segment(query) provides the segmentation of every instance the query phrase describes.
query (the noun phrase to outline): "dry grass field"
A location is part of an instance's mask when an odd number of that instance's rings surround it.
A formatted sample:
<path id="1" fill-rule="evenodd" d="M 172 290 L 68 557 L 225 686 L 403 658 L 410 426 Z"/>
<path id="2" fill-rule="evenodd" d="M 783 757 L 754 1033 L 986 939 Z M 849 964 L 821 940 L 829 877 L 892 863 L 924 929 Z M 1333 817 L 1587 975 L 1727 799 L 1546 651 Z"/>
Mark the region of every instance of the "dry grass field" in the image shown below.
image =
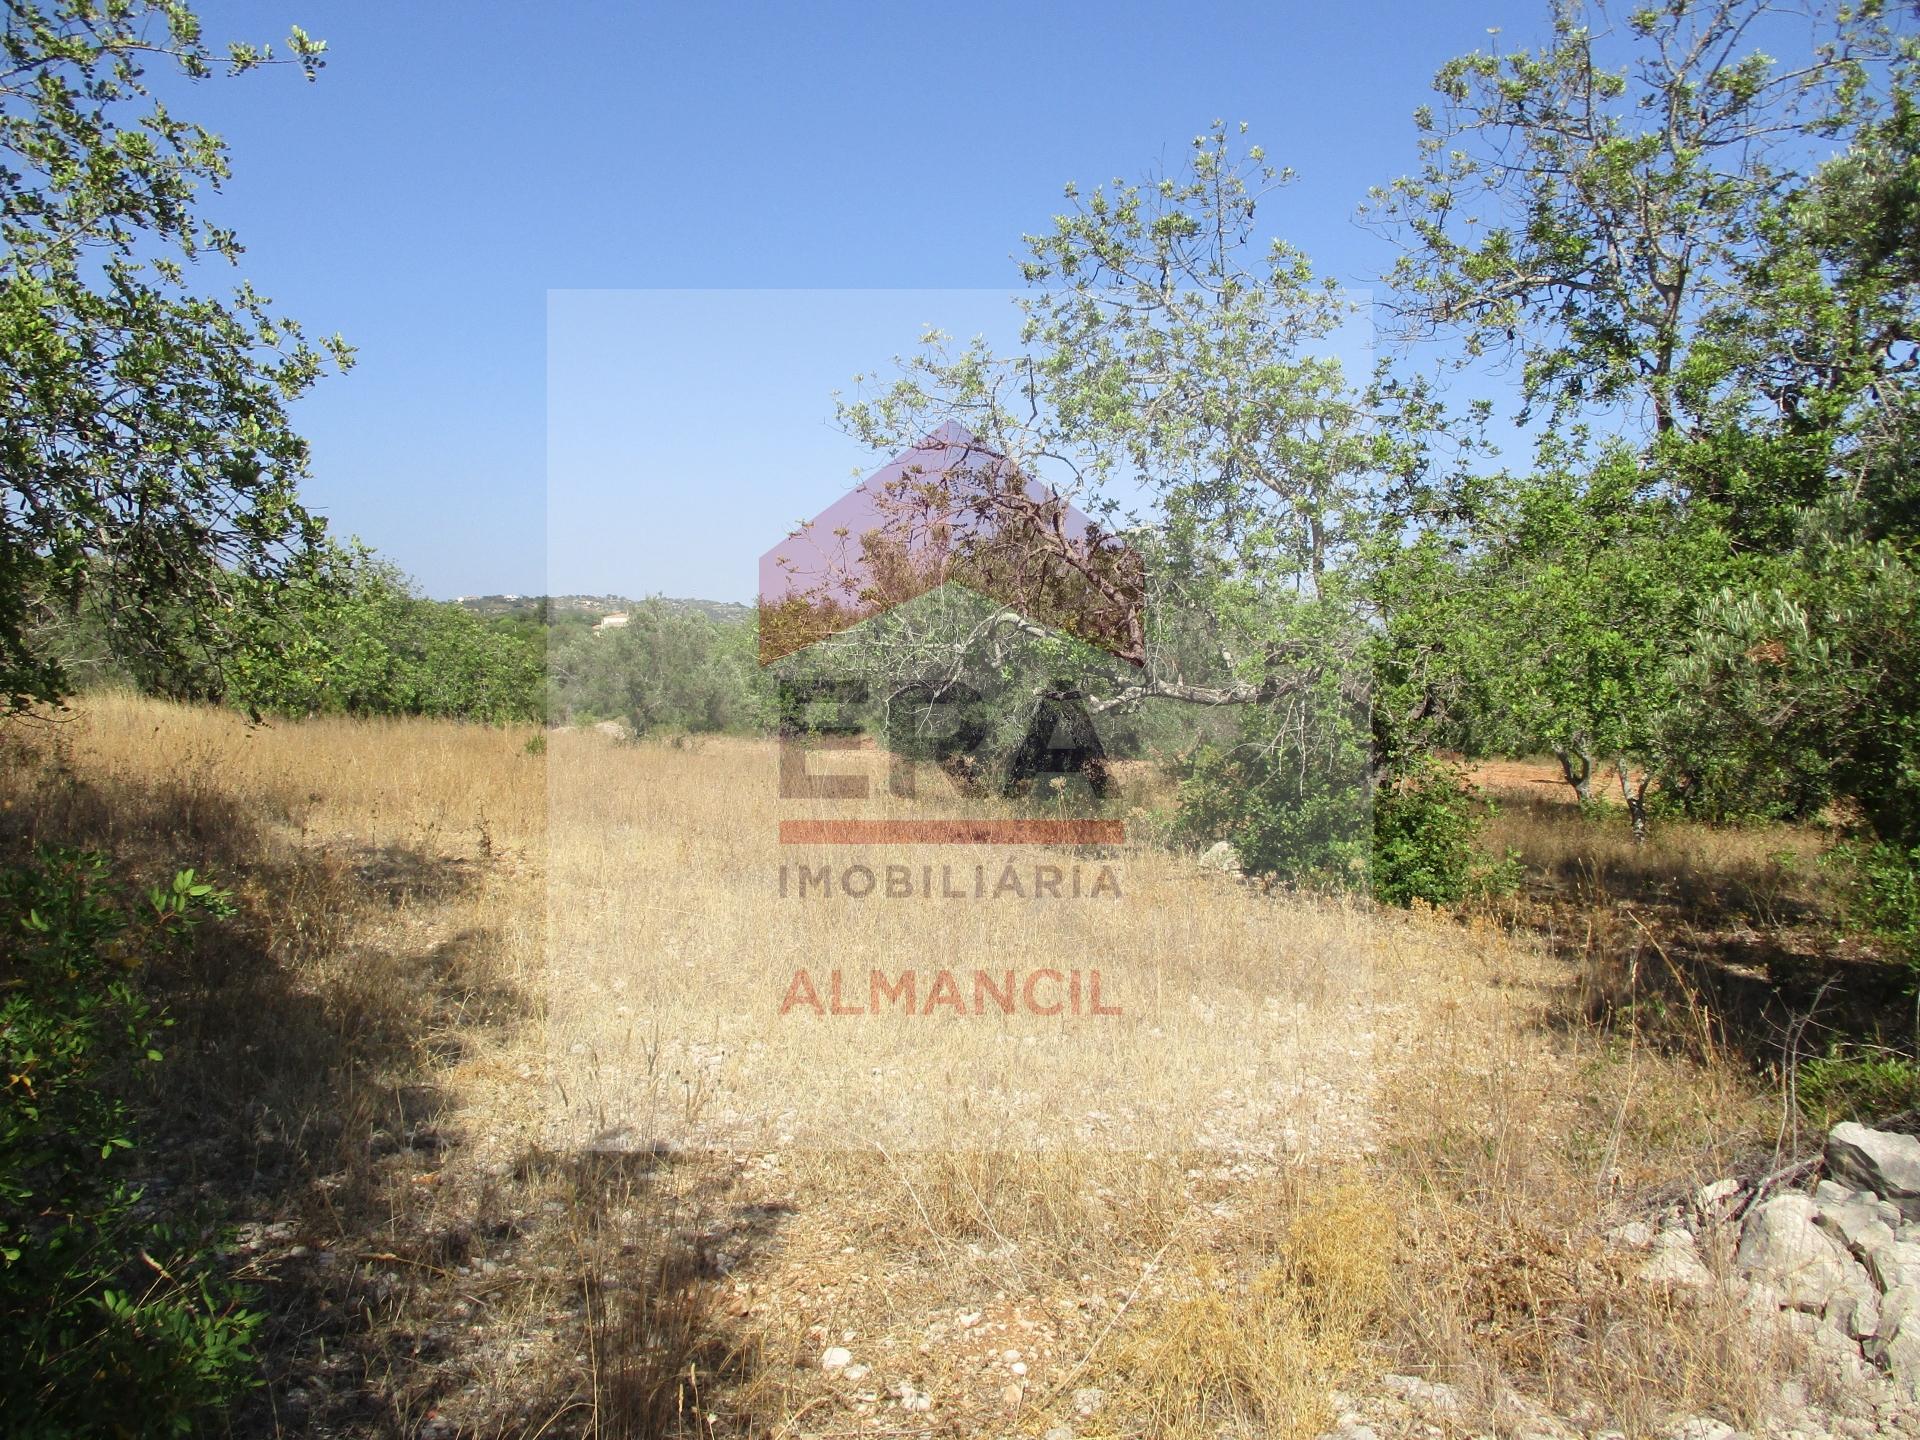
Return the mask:
<path id="1" fill-rule="evenodd" d="M 1646 1278 L 1605 1236 L 1715 1178 L 1766 1168 L 1783 1142 L 1780 1109 L 1701 1009 L 1692 1046 L 1642 1032 L 1632 1000 L 1644 972 L 1607 973 L 1495 916 L 1460 917 L 1265 894 L 1153 848 L 958 847 L 911 863 L 1002 868 L 1112 869 L 1120 895 L 967 897 L 781 896 L 782 847 L 772 746 L 747 740 L 628 745 L 599 734 L 333 720 L 255 727 L 225 713 L 107 697 L 7 740 L 3 837 L 98 844 L 146 876 L 194 863 L 233 887 L 243 906 L 181 974 L 157 977 L 178 1021 L 156 1107 L 151 1183 L 220 1201 L 239 1232 L 232 1260 L 268 1309 L 268 1384 L 235 1433 L 426 1436 L 870 1435 L 1311 1436 L 1365 1420 L 1379 1434 L 1668 1434 L 1677 1417 L 1712 1415 L 1749 1429 L 1822 1384 L 1794 1348 L 1718 1291 L 1679 1293 Z M 841 1006 L 872 1009 L 871 972 L 917 972 L 916 1013 L 823 1014 L 785 1001 L 796 969 L 846 978 Z M 1104 1014 L 1002 1003 L 973 976 L 1099 970 Z M 834 856 L 833 869 L 897 860 L 878 851 Z M 930 1003 L 940 970 L 952 971 L 959 1000 Z M 1625 1003 L 1595 1008 L 1597 983 L 1625 993 Z"/>
<path id="2" fill-rule="evenodd" d="M 1498 906 L 1503 919 L 1569 962 L 1585 989 L 1582 1007 L 1596 1019 L 1638 1002 L 1637 1027 L 1661 1029 L 1665 1039 L 1705 1055 L 1730 1045 L 1743 1065 L 1783 1072 L 1834 1043 L 1906 1044 L 1913 1030 L 1912 1006 L 1899 967 L 1884 965 L 1864 941 L 1835 932 L 1836 882 L 1821 858 L 1833 838 L 1818 826 L 1771 824 L 1717 827 L 1673 821 L 1656 824 L 1643 844 L 1635 844 L 1617 789 L 1595 782 L 1593 813 L 1582 816 L 1554 761 L 1488 761 L 1473 766 L 1473 779 L 1497 809 L 1482 838 L 1490 851 L 1520 856 L 1528 878 L 1522 894 Z"/>

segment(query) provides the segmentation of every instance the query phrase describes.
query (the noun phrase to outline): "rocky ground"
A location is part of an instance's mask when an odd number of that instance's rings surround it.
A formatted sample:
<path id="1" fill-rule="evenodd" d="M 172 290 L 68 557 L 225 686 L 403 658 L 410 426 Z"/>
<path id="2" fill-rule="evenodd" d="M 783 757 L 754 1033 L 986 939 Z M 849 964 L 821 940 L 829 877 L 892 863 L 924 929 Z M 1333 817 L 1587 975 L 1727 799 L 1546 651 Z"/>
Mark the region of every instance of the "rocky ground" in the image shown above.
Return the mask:
<path id="1" fill-rule="evenodd" d="M 1791 1337 L 1801 1372 L 1780 1382 L 1777 1409 L 1762 1433 L 1788 1440 L 1920 1436 L 1920 1138 L 1843 1122 L 1828 1135 L 1823 1155 L 1754 1186 L 1724 1180 L 1702 1188 L 1687 1202 L 1617 1228 L 1609 1237 L 1617 1247 L 1638 1255 L 1641 1278 L 1672 1289 L 1681 1299 L 1717 1291 L 1745 1306 L 1759 1347 Z M 1458 1433 L 1462 1401 L 1452 1387 L 1410 1376 L 1388 1375 L 1377 1393 L 1341 1397 L 1342 1415 L 1329 1440 L 1373 1440 Z M 1603 1414 L 1551 1416 L 1532 1411 L 1515 1395 L 1507 1433 L 1520 1437 L 1622 1439 Z M 1741 1440 L 1743 1433 L 1722 1420 L 1676 1417 L 1662 1432 L 1673 1440 Z"/>

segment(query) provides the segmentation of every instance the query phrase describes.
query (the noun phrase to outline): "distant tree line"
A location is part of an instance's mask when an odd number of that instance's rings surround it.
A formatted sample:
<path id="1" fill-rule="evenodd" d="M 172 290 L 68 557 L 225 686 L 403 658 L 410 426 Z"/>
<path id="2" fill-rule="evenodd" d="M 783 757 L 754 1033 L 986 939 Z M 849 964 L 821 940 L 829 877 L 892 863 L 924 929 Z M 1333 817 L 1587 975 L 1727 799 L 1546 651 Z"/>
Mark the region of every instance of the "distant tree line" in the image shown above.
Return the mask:
<path id="1" fill-rule="evenodd" d="M 169 697 L 225 703 L 256 717 L 416 715 L 502 723 L 539 721 L 544 713 L 545 634 L 537 618 L 522 616 L 478 617 L 458 604 L 422 598 L 398 567 L 360 546 L 326 543 L 270 577 L 228 576 L 220 649 L 177 653 L 115 643 L 113 622 L 92 594 L 43 621 L 28 639 L 81 689 L 123 686 Z M 175 607 L 160 608 L 161 623 L 173 623 Z"/>
<path id="2" fill-rule="evenodd" d="M 547 714 L 555 725 L 613 721 L 625 724 L 637 735 L 660 733 L 748 733 L 768 730 L 774 722 L 776 698 L 773 677 L 757 663 L 757 628 L 752 620 L 719 620 L 651 598 L 630 606 L 625 625 L 598 630 L 579 624 L 555 627 L 548 659 Z"/>

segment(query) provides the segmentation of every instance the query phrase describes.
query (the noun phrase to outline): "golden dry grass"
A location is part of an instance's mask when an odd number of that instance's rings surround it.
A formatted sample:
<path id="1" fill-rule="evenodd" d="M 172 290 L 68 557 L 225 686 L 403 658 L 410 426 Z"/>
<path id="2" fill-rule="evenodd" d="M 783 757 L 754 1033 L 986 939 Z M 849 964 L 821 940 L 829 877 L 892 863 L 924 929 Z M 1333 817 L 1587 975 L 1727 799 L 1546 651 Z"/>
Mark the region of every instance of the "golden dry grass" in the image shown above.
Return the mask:
<path id="1" fill-rule="evenodd" d="M 675 1144 L 745 1149 L 1029 1149 L 1064 1144 L 1167 1153 L 1198 1145 L 1265 1158 L 1364 1141 L 1374 1072 L 1375 960 L 1372 915 L 1361 906 L 1263 906 L 1224 878 L 1208 883 L 1178 858 L 1143 847 L 781 845 L 779 821 L 826 813 L 825 802 L 781 803 L 774 746 L 760 741 L 712 740 L 684 746 L 614 745 L 590 731 L 554 735 L 547 757 L 551 790 L 549 1028 L 555 1079 L 573 1109 L 572 1143 L 620 1125 Z M 861 813 L 877 818 L 967 814 L 937 776 L 915 803 L 886 797 Z M 886 876 L 890 866 L 910 895 L 838 893 L 843 877 Z M 799 895 L 799 867 L 830 871 L 837 894 Z M 873 996 L 874 971 L 892 985 L 911 972 L 915 1004 Z M 866 751 L 839 763 L 872 769 L 880 791 L 884 758 Z M 801 971 L 821 1003 L 786 1006 Z M 1037 867 L 1058 873 L 1059 895 L 1036 894 Z M 1032 1014 L 1023 998 L 1037 971 L 1034 999 L 1063 1013 Z M 936 999 L 941 972 L 954 976 L 956 1005 Z M 1005 1014 L 1006 972 L 1015 975 L 1015 1014 Z"/>
<path id="2" fill-rule="evenodd" d="M 1661 900 L 1700 911 L 1741 914 L 1762 924 L 1780 923 L 1823 906 L 1829 897 L 1817 862 L 1828 838 L 1814 827 L 1778 824 L 1712 825 L 1675 821 L 1654 824 L 1645 842 L 1636 844 L 1617 790 L 1595 777 L 1595 815 L 1582 818 L 1553 761 L 1489 761 L 1473 767 L 1474 780 L 1498 808 L 1482 839 L 1495 853 L 1518 852 L 1532 874 L 1554 881 L 1581 904 L 1608 904 L 1617 899 Z"/>
<path id="3" fill-rule="evenodd" d="M 1392 1370 L 1457 1384 L 1466 1408 L 1435 1423 L 1505 1429 L 1519 1404 L 1603 1416 L 1638 1436 L 1674 1410 L 1757 1417 L 1777 1367 L 1727 1304 L 1681 1302 L 1641 1283 L 1602 1240 L 1606 1227 L 1723 1172 L 1770 1135 L 1768 1101 L 1724 1061 L 1689 1059 L 1580 1022 L 1575 973 L 1492 923 L 1263 895 L 1144 846 L 1079 861 L 1116 867 L 1121 900 L 780 901 L 773 753 L 756 741 L 623 745 L 591 732 L 556 733 L 533 755 L 530 732 L 430 723 L 320 721 L 255 728 L 221 713 L 104 697 L 8 753 L 5 835 L 103 843 L 146 871 L 197 862 L 236 885 L 249 914 L 174 994 L 191 1045 L 174 1078 L 171 1158 L 252 1227 L 242 1266 L 271 1296 L 270 1394 L 240 1430 L 413 1435 L 430 1415 L 473 1435 L 856 1434 L 1309 1435 Z M 1121 1015 L 780 1016 L 795 967 L 971 969 L 1098 968 Z M 819 1368 L 827 1346 L 845 1345 L 865 1374 Z"/>

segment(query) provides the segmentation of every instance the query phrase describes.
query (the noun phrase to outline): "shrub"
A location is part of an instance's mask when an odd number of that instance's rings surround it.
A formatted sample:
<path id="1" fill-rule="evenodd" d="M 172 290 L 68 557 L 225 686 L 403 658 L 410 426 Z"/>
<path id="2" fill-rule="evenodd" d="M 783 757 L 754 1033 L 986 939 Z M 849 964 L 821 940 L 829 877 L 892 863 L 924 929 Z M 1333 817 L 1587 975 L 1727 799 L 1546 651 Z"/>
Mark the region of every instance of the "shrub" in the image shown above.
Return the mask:
<path id="1" fill-rule="evenodd" d="M 539 630 L 471 615 L 458 605 L 423 599 L 397 569 L 358 546 L 327 550 L 295 577 L 270 586 L 241 585 L 233 619 L 239 643 L 218 676 L 176 677 L 172 687 L 181 694 L 215 696 L 251 713 L 290 716 L 339 713 L 421 715 L 506 723 L 540 719 L 544 713 L 544 636 Z"/>
<path id="2" fill-rule="evenodd" d="M 1920 849 L 1881 842 L 1847 844 L 1828 853 L 1827 862 L 1839 877 L 1844 921 L 1852 928 L 1879 941 L 1904 963 L 1920 972 Z"/>
<path id="3" fill-rule="evenodd" d="M 1367 848 L 1367 801 L 1364 783 L 1314 765 L 1289 763 L 1289 757 L 1245 743 L 1230 747 L 1203 746 L 1179 765 L 1180 808 L 1174 837 L 1197 846 L 1224 838 L 1232 844 L 1246 873 L 1291 882 L 1346 888 L 1365 872 Z"/>
<path id="4" fill-rule="evenodd" d="M 775 715 L 771 680 L 755 660 L 756 632 L 749 623 L 718 623 L 698 613 L 680 613 L 657 599 L 633 606 L 626 626 L 603 633 L 579 633 L 553 643 L 548 670 L 548 715 L 556 722 L 625 721 L 636 735 L 667 733 L 753 733 L 770 729 Z"/>
<path id="5" fill-rule="evenodd" d="M 1422 755 L 1411 759 L 1386 782 L 1370 787 L 1357 738 L 1334 718 L 1312 752 L 1298 745 L 1243 742 L 1233 747 L 1200 746 L 1180 767 L 1180 812 L 1174 836 L 1193 844 L 1223 839 L 1232 843 L 1247 873 L 1341 889 L 1366 888 L 1382 902 L 1404 906 L 1418 900 L 1437 905 L 1455 905 L 1515 886 L 1520 875 L 1516 857 L 1491 860 L 1477 842 L 1493 806 L 1474 792 L 1461 767 Z"/>
<path id="6" fill-rule="evenodd" d="M 207 1237 L 177 1229 L 152 1214 L 127 1174 L 134 1143 L 130 1098 L 141 1075 L 162 1058 L 154 1040 L 167 1023 L 133 984 L 143 964 L 178 952 L 198 919 L 228 912 L 227 897 L 188 871 L 134 901 L 122 896 L 102 855 L 43 848 L 32 863 L 0 873 L 0 1060 L 6 1079 L 0 1117 L 0 1401 L 11 1435 L 181 1434 L 252 1381 L 247 1344 L 257 1322 L 206 1259 Z"/>
<path id="7" fill-rule="evenodd" d="M 1459 766 L 1425 758 L 1407 773 L 1380 788 L 1374 800 L 1372 852 L 1369 861 L 1369 878 L 1374 896 L 1385 902 L 1404 906 L 1418 900 L 1437 905 L 1453 905 L 1515 888 L 1519 878 L 1518 858 L 1510 854 L 1494 862 L 1478 844 L 1479 835 L 1495 806 L 1476 795 Z"/>

